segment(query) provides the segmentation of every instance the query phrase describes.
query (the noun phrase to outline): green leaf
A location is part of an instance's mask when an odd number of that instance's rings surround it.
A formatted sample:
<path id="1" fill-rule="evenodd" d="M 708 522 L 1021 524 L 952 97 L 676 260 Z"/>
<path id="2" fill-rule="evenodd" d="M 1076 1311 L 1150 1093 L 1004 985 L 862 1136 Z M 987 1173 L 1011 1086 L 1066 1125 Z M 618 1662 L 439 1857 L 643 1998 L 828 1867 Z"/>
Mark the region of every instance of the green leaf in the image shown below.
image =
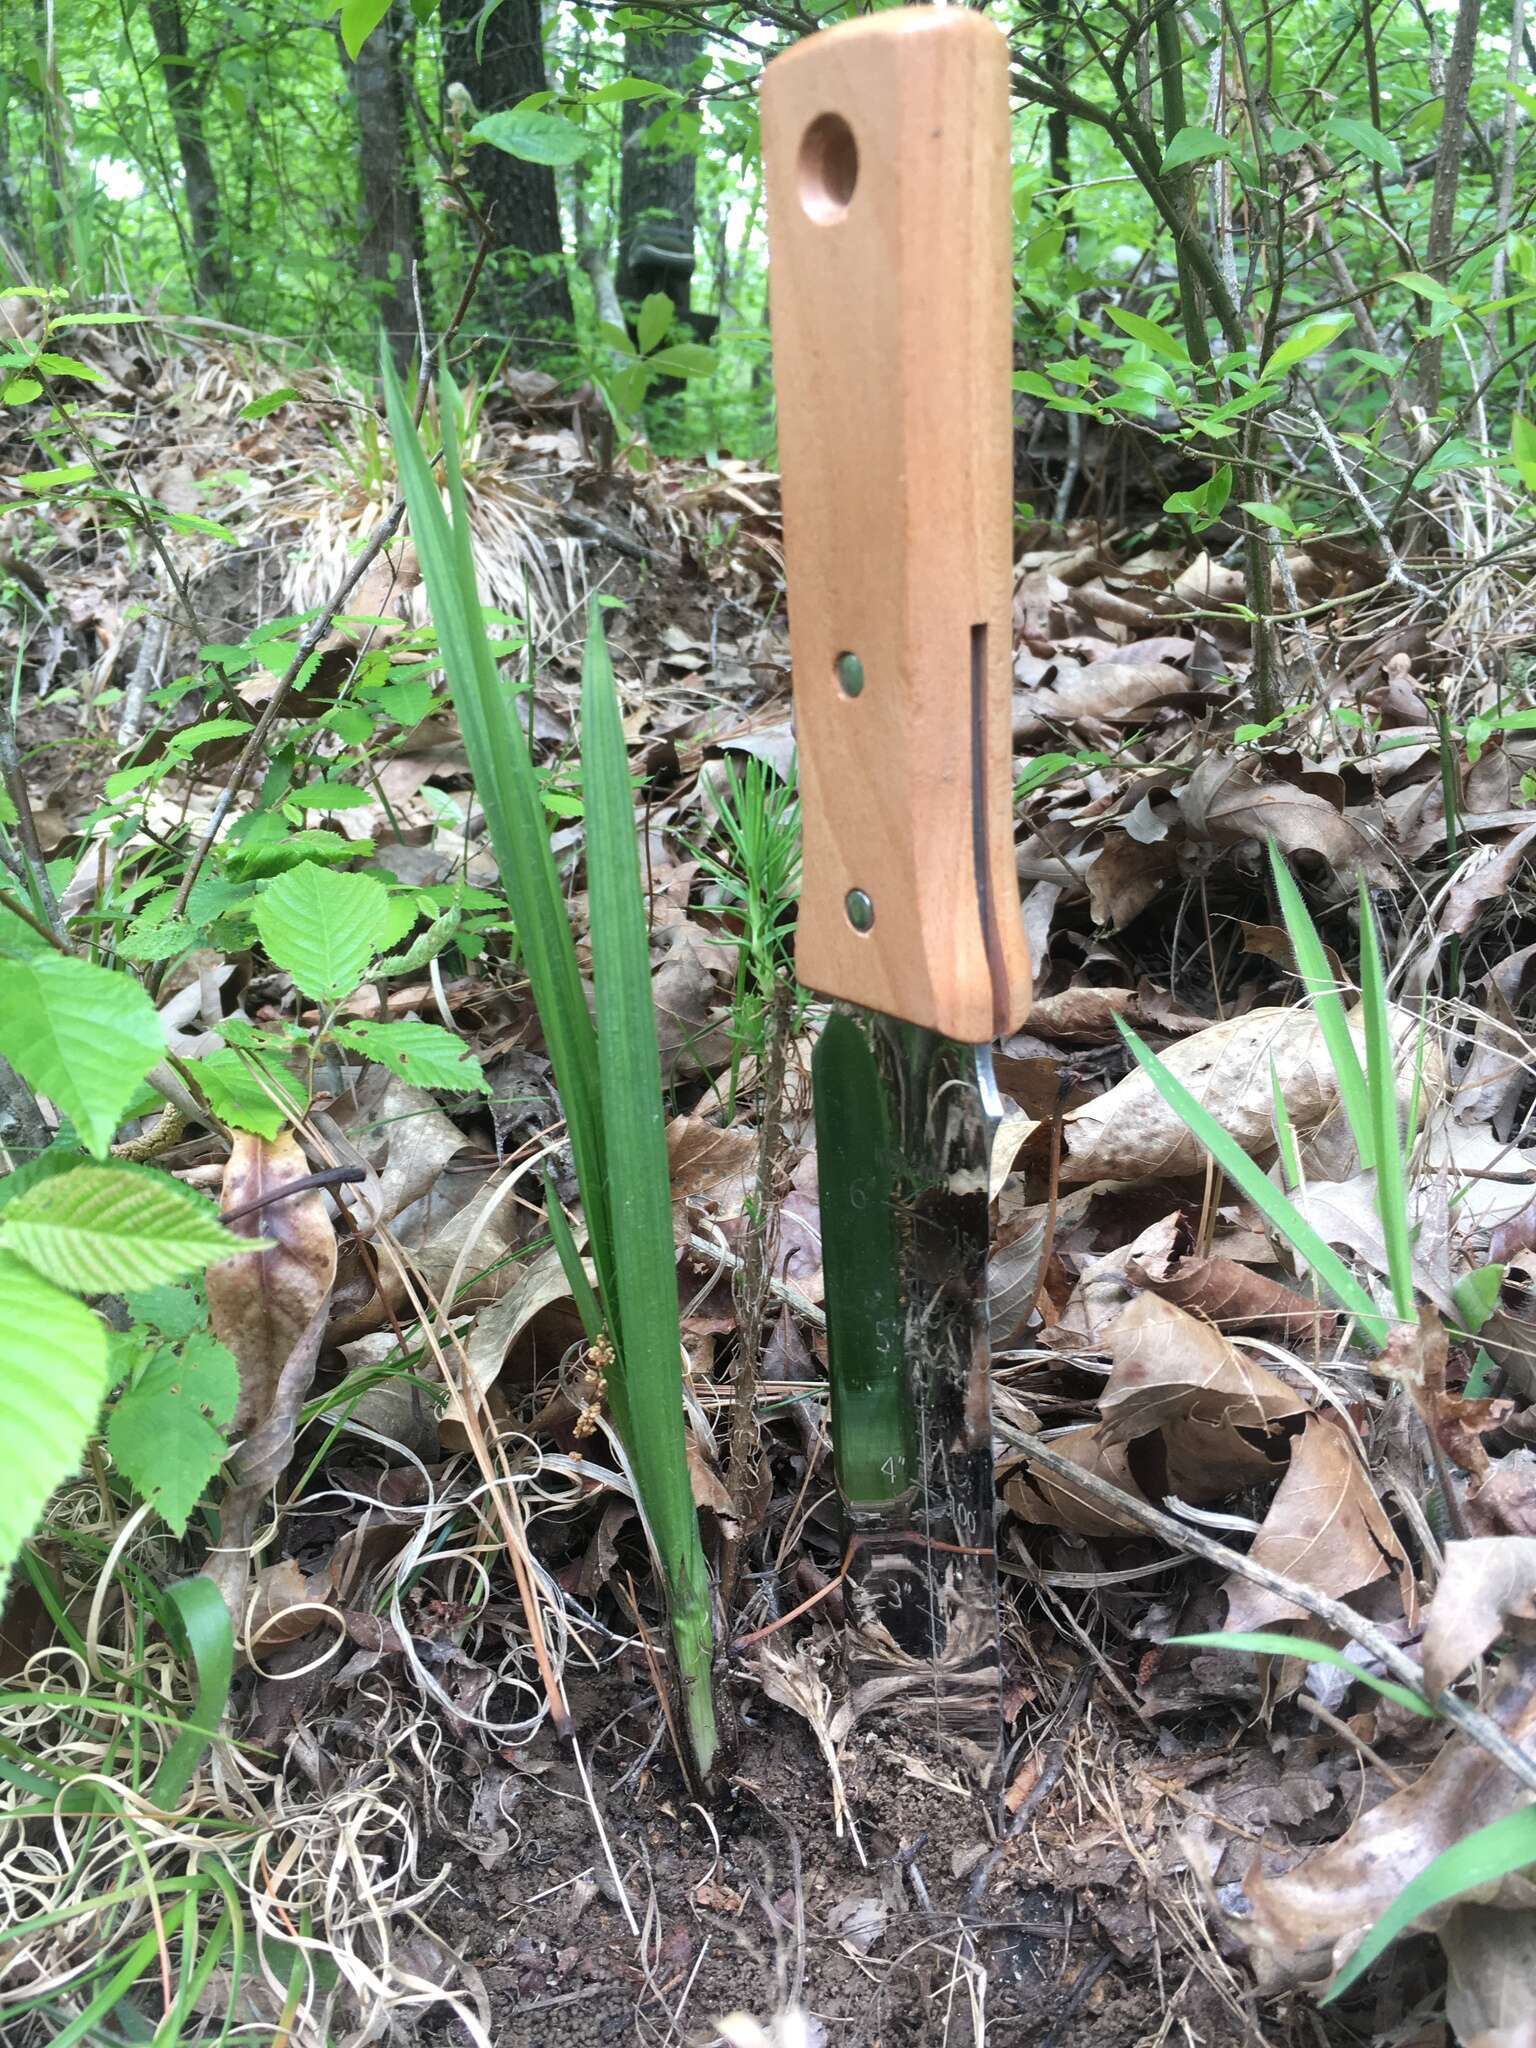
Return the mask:
<path id="1" fill-rule="evenodd" d="M 1370 1341 L 1382 1349 L 1386 1340 L 1386 1323 L 1367 1292 L 1332 1248 L 1204 1106 L 1121 1019 L 1116 1023 L 1134 1058 L 1164 1100 L 1228 1176 L 1291 1245 L 1345 1309 L 1358 1318 Z"/>
<path id="2" fill-rule="evenodd" d="M 1403 285 L 1416 295 L 1435 303 L 1459 309 L 1461 302 L 1440 282 L 1424 273 L 1415 271 L 1404 271 L 1393 274 L 1392 281 Z"/>
<path id="3" fill-rule="evenodd" d="M 61 487 L 84 481 L 95 474 L 90 462 L 65 466 L 20 474 L 14 480 L 17 487 L 24 490 L 38 491 Z"/>
<path id="4" fill-rule="evenodd" d="M 1305 322 L 1277 347 L 1262 369 L 1262 383 L 1271 384 L 1300 362 L 1321 351 L 1353 324 L 1353 315 L 1348 313 L 1319 316 Z"/>
<path id="5" fill-rule="evenodd" d="M 470 141 L 489 144 L 523 161 L 554 167 L 573 165 L 593 148 L 596 138 L 565 117 L 520 106 L 486 115 L 467 132 Z"/>
<path id="6" fill-rule="evenodd" d="M 1229 141 L 1215 130 L 1202 126 L 1190 126 L 1182 129 L 1174 136 L 1164 152 L 1161 167 L 1165 172 L 1195 163 L 1229 155 L 1232 149 Z"/>
<path id="7" fill-rule="evenodd" d="M 299 991 L 317 1001 L 336 1002 L 351 993 L 358 985 L 372 957 L 384 943 L 390 922 L 388 893 L 384 885 L 369 875 L 341 872 L 307 861 L 274 880 L 255 902 L 254 919 L 264 947 L 275 964 L 290 974 Z"/>
<path id="8" fill-rule="evenodd" d="M 1309 1663 L 1324 1662 L 1349 1673 L 1350 1677 L 1422 1718 L 1436 1719 L 1439 1712 L 1423 1694 L 1364 1670 L 1338 1648 L 1283 1632 L 1211 1632 L 1171 1637 L 1170 1644 L 1207 1647 L 1262 1656 L 1299 1657 Z"/>
<path id="9" fill-rule="evenodd" d="M 50 1099 L 71 1120 L 89 1152 L 103 1157 L 143 1078 L 165 1053 L 164 1028 L 151 1000 L 136 980 L 75 958 L 50 952 L 4 962 L 5 994 L 0 1006 L 0 1051 L 33 1088 Z"/>
<path id="10" fill-rule="evenodd" d="M 1456 1896 L 1493 1883 L 1505 1875 L 1536 1863 L 1536 1807 L 1527 1806 L 1484 1826 L 1440 1854 L 1399 1892 L 1392 1904 L 1374 1924 L 1330 1986 L 1322 2002 L 1327 2005 L 1340 1996 L 1413 1921 Z"/>
<path id="11" fill-rule="evenodd" d="M 1336 116 L 1329 123 L 1329 132 L 1342 143 L 1395 175 L 1401 173 L 1402 165 L 1400 153 L 1395 143 L 1366 120 L 1357 118 Z"/>
<path id="12" fill-rule="evenodd" d="M 1287 534 L 1295 534 L 1297 530 L 1296 521 L 1288 509 L 1282 505 L 1261 501 L 1240 501 L 1240 509 L 1261 523 Z"/>
<path id="13" fill-rule="evenodd" d="M 241 409 L 237 416 L 241 421 L 257 421 L 265 418 L 286 404 L 301 400 L 301 393 L 293 387 L 282 387 L 274 391 L 254 399 Z"/>
<path id="14" fill-rule="evenodd" d="M 355 62 L 364 43 L 389 11 L 390 0 L 344 0 L 340 13 L 340 31 L 348 56 Z"/>
<path id="15" fill-rule="evenodd" d="M 98 383 L 103 381 L 103 372 L 76 358 L 44 351 L 30 360 L 29 368 L 49 374 L 68 376 L 78 379 Z"/>
<path id="16" fill-rule="evenodd" d="M 147 1287 L 193 1274 L 210 1263 L 251 1248 L 249 1239 L 236 1240 L 224 1229 L 211 1202 L 161 1171 L 128 1165 L 88 1165 L 48 1178 L 6 1207 L 3 1217 L 3 1244 L 55 1284 L 79 1293 L 98 1294 Z"/>
<path id="17" fill-rule="evenodd" d="M 300 832 L 290 832 L 280 839 L 254 841 L 231 849 L 224 859 L 225 874 L 232 881 L 249 881 L 284 874 L 305 863 L 337 864 L 368 856 L 375 850 L 372 838 L 349 839 L 329 830 L 310 828 Z"/>
<path id="18" fill-rule="evenodd" d="M 125 1295 L 126 1304 L 135 1323 L 146 1325 L 167 1341 L 175 1342 L 190 1335 L 206 1323 L 206 1311 L 193 1287 L 158 1285 L 141 1291 L 131 1291 Z"/>
<path id="19" fill-rule="evenodd" d="M 712 374 L 715 367 L 715 356 L 710 349 L 699 343 L 684 342 L 674 344 L 660 350 L 646 358 L 646 367 L 664 374 L 682 378 Z"/>
<path id="20" fill-rule="evenodd" d="M 331 1039 L 420 1087 L 490 1093 L 490 1086 L 476 1057 L 455 1033 L 423 1021 L 409 1019 L 387 1022 L 349 1022 L 331 1027 Z"/>
<path id="21" fill-rule="evenodd" d="M 106 1330 L 95 1312 L 52 1286 L 13 1255 L 0 1251 L 0 1466 L 6 1477 L 0 1492 L 0 1596 L 13 1563 L 41 1515 L 55 1486 L 77 1469 L 105 1392 L 108 1356 Z"/>
<path id="22" fill-rule="evenodd" d="M 1108 315 L 1124 332 L 1153 351 L 1182 366 L 1187 366 L 1189 362 L 1188 352 L 1182 340 L 1170 330 L 1145 317 L 1112 305 L 1105 308 Z"/>
<path id="23" fill-rule="evenodd" d="M 1522 414 L 1515 413 L 1512 420 L 1511 453 L 1520 478 L 1528 490 L 1536 493 L 1536 426 Z"/>
<path id="24" fill-rule="evenodd" d="M 1498 1304 L 1508 1268 L 1502 1264 L 1490 1264 L 1466 1273 L 1453 1284 L 1452 1297 L 1457 1312 L 1467 1330 L 1474 1333 L 1480 1330 Z"/>
<path id="25" fill-rule="evenodd" d="M 1359 878 L 1361 941 L 1361 1006 L 1367 1057 L 1367 1079 L 1376 1174 L 1376 1207 L 1381 1222 L 1394 1307 L 1399 1318 L 1409 1323 L 1414 1315 L 1412 1242 L 1395 1076 L 1395 1053 L 1380 951 L 1363 873 Z"/>
<path id="26" fill-rule="evenodd" d="M 169 1585 L 163 1595 L 159 1616 L 173 1642 L 193 1660 L 197 1686 L 190 1713 L 160 1765 L 151 1788 L 151 1801 L 162 1810 L 175 1807 L 222 1725 L 233 1675 L 234 1653 L 233 1625 L 225 1600 L 211 1579 L 201 1575 Z M 237 1935 L 233 1955 L 233 1975 L 240 1978 L 240 1943 Z M 210 1942 L 206 1957 L 210 1962 L 218 1954 L 217 1942 Z"/>
<path id="27" fill-rule="evenodd" d="M 648 355 L 667 334 L 676 316 L 676 307 L 671 297 L 662 291 L 647 296 L 641 305 L 636 325 L 636 342 L 641 355 Z"/>
<path id="28" fill-rule="evenodd" d="M 327 779 L 321 779 L 290 791 L 283 800 L 284 806 L 303 811 L 329 812 L 366 807 L 375 801 L 371 793 L 355 785 Z"/>
<path id="29" fill-rule="evenodd" d="M 107 1444 L 113 1460 L 142 1498 L 154 1505 L 175 1534 L 183 1533 L 193 1509 L 228 1451 L 223 1429 L 234 1415 L 240 1389 L 239 1367 L 233 1354 L 209 1332 L 190 1336 L 179 1351 L 163 1350 L 156 1354 L 140 1378 L 117 1399 L 108 1421 Z"/>
<path id="30" fill-rule="evenodd" d="M 200 1088 L 211 1112 L 224 1124 L 268 1138 L 275 1138 L 287 1119 L 286 1113 L 263 1087 L 259 1075 L 264 1063 L 257 1057 L 226 1045 L 186 1064 L 188 1073 Z M 303 1107 L 303 1093 L 288 1074 L 273 1070 L 273 1084 Z"/>
<path id="31" fill-rule="evenodd" d="M 640 873 L 628 757 L 619 703 L 598 605 L 593 603 L 583 664 L 581 731 L 583 777 L 587 796 L 588 880 L 605 1152 L 612 1192 L 613 1255 L 622 1319 L 618 1373 L 623 1385 L 621 1430 L 637 1478 L 640 1502 L 661 1559 L 688 1727 L 701 1773 L 708 1773 L 716 1741 L 710 1685 L 713 1652 L 711 1598 L 686 1455 L 676 1257 L 645 896 Z"/>
<path id="32" fill-rule="evenodd" d="M 1295 958 L 1297 973 L 1312 1003 L 1362 1169 L 1370 1170 L 1376 1163 L 1375 1131 L 1368 1088 L 1357 1045 L 1344 1009 L 1342 995 L 1318 932 L 1276 840 L 1269 840 L 1270 864 L 1278 902 Z"/>

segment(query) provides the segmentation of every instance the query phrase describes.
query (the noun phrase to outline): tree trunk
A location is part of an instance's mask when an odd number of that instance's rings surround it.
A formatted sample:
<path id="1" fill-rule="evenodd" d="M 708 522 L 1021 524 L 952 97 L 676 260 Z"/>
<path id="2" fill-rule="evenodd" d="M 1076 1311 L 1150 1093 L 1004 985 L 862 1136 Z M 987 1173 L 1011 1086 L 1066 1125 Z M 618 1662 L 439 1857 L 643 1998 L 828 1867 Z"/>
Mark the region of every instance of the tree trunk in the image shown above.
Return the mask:
<path id="1" fill-rule="evenodd" d="M 412 171 L 402 75 L 402 42 L 398 18 L 391 12 L 364 43 L 355 62 L 344 61 L 353 93 L 359 140 L 359 271 L 369 286 L 397 368 L 405 371 L 419 336 L 411 275 L 424 250 L 419 192 Z"/>
<path id="2" fill-rule="evenodd" d="M 216 300 L 230 282 L 219 195 L 201 119 L 202 84 L 201 67 L 190 61 L 180 0 L 149 0 L 148 12 L 157 48 L 182 166 L 194 255 L 193 282 L 198 299 L 205 303 Z"/>
<path id="3" fill-rule="evenodd" d="M 621 300 L 637 302 L 658 291 L 668 294 L 680 316 L 688 317 L 695 257 L 696 154 L 671 136 L 648 142 L 646 134 L 658 117 L 658 103 L 628 101 L 623 107 L 620 200 L 620 245 L 616 284 Z M 697 33 L 679 32 L 654 36 L 631 30 L 625 35 L 626 67 L 630 74 L 680 89 L 702 43 Z"/>
<path id="4" fill-rule="evenodd" d="M 471 156 L 471 184 L 477 188 L 492 231 L 492 251 L 480 287 L 479 302 L 499 338 L 513 341 L 514 353 L 571 325 L 572 314 L 553 168 L 524 161 L 483 143 Z M 539 0 L 505 0 L 483 21 L 480 54 L 476 56 L 476 28 L 483 10 L 481 0 L 443 0 L 441 15 L 446 79 L 465 88 L 480 117 L 515 106 L 530 94 L 547 90 Z"/>
<path id="5" fill-rule="evenodd" d="M 1479 0 L 1461 0 L 1444 88 L 1444 107 L 1425 247 L 1424 272 L 1442 284 L 1448 279 L 1456 236 L 1455 212 L 1481 9 Z M 1444 335 L 1436 335 L 1424 342 L 1416 397 L 1428 416 L 1439 404 Z"/>

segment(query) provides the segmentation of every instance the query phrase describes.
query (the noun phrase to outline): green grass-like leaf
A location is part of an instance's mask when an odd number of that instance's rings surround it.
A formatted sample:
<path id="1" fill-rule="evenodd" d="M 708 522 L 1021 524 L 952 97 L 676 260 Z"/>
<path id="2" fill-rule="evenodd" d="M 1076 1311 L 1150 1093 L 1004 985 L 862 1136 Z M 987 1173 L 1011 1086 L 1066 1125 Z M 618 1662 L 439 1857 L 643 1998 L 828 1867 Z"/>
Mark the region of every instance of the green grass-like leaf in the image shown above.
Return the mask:
<path id="1" fill-rule="evenodd" d="M 1298 974 L 1311 999 L 1363 1170 L 1369 1170 L 1375 1164 L 1374 1133 L 1370 1101 L 1356 1041 L 1350 1029 L 1342 998 L 1320 937 L 1277 842 L 1269 840 L 1270 861 L 1281 912 L 1293 950 Z"/>
<path id="2" fill-rule="evenodd" d="M 708 1773 L 716 1744 L 709 1679 L 713 1652 L 710 1591 L 685 1452 L 677 1278 L 660 1062 L 655 1025 L 649 943 L 622 718 L 599 610 L 593 607 L 584 657 L 581 738 L 587 809 L 589 902 L 598 1030 L 597 1038 L 616 1278 L 624 1315 L 618 1362 L 627 1413 L 625 1441 L 665 1573 L 685 1708 L 700 1769 Z"/>
<path id="3" fill-rule="evenodd" d="M 1191 1646 L 1202 1646 L 1263 1656 L 1302 1657 L 1307 1663 L 1325 1662 L 1347 1672 L 1353 1679 L 1423 1718 L 1439 1718 L 1437 1710 L 1424 1696 L 1396 1682 L 1365 1671 L 1335 1647 L 1279 1632 L 1209 1632 L 1169 1638 L 1170 1643 Z"/>
<path id="4" fill-rule="evenodd" d="M 1380 1348 L 1386 1343 L 1386 1323 L 1366 1291 L 1337 1254 L 1233 1138 L 1119 1016 L 1116 1023 L 1136 1061 L 1164 1101 L 1169 1105 L 1226 1173 L 1308 1265 L 1343 1308 L 1358 1318 L 1369 1339 Z"/>
<path id="5" fill-rule="evenodd" d="M 1327 2004 L 1338 1998 L 1417 1917 L 1460 1895 L 1493 1882 L 1511 1872 L 1536 1863 L 1536 1807 L 1524 1807 L 1481 1828 L 1443 1852 L 1402 1889 L 1386 1912 L 1378 1919 L 1331 1984 L 1322 2003 Z"/>
<path id="6" fill-rule="evenodd" d="M 1361 998 L 1367 1057 L 1367 1086 L 1376 1176 L 1376 1204 L 1382 1227 L 1394 1307 L 1398 1316 L 1408 1322 L 1414 1315 L 1412 1243 L 1395 1082 L 1395 1053 L 1381 959 L 1374 920 L 1362 877 L 1360 882 Z"/>

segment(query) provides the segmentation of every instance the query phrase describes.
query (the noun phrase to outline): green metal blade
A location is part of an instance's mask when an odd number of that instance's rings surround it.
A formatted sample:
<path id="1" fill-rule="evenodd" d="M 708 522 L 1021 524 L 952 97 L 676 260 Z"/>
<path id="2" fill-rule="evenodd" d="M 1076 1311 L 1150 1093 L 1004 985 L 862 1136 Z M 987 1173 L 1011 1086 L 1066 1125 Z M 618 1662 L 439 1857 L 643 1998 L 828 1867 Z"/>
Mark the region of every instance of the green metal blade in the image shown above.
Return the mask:
<path id="1" fill-rule="evenodd" d="M 938 1732 L 992 1748 L 1000 1739 L 1000 1671 L 986 1288 L 991 1144 L 1000 1113 L 988 1049 L 964 1045 L 876 1012 L 838 1006 L 828 1020 L 813 1058 L 835 1465 L 852 1550 L 847 1593 L 849 1659 L 856 1683 L 877 1680 L 886 1707 L 928 1719 Z"/>

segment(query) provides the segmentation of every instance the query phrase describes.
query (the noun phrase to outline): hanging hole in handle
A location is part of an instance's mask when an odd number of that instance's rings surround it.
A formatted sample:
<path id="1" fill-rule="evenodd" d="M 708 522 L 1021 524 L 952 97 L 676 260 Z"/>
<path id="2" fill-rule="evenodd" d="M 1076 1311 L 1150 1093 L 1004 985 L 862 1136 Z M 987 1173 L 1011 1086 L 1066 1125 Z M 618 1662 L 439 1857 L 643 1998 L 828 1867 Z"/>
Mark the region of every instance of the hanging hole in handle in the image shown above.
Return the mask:
<path id="1" fill-rule="evenodd" d="M 835 112 L 819 115 L 808 127 L 802 139 L 798 161 L 799 196 L 806 215 L 822 224 L 832 224 L 844 218 L 858 181 L 858 151 L 853 132 L 846 120 Z"/>

